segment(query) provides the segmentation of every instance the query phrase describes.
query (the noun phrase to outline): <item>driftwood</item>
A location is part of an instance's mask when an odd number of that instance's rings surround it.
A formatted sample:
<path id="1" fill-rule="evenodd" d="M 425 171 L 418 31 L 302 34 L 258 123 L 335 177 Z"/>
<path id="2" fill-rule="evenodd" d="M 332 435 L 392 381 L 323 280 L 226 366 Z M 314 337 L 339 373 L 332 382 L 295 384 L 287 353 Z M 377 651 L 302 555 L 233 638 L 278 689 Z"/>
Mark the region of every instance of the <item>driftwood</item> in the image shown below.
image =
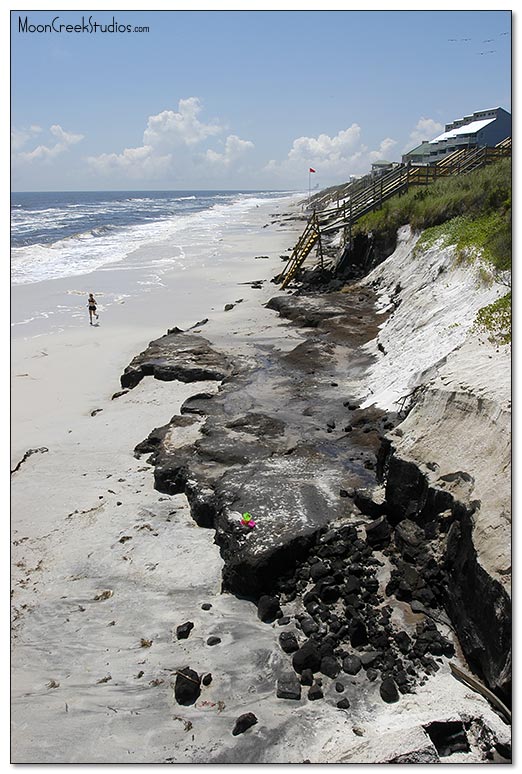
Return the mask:
<path id="1" fill-rule="evenodd" d="M 18 471 L 23 463 L 34 453 L 45 453 L 50 450 L 46 447 L 40 447 L 36 448 L 30 449 L 25 453 L 23 457 L 11 471 L 11 475 L 12 474 Z"/>
<path id="2" fill-rule="evenodd" d="M 511 724 L 511 712 L 495 694 L 486 687 L 475 677 L 468 674 L 458 666 L 452 662 L 449 663 L 453 675 L 477 692 L 484 696 L 490 703 L 502 712 L 509 724 Z"/>

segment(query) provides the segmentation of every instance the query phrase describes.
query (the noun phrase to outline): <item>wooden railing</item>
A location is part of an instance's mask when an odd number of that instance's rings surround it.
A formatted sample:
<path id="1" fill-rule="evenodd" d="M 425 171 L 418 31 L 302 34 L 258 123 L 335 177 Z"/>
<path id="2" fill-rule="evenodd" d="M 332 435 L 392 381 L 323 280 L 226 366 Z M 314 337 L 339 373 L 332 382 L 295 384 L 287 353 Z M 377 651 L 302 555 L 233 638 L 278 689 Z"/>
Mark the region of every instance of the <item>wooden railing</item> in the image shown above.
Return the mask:
<path id="1" fill-rule="evenodd" d="M 407 191 L 410 186 L 429 185 L 442 177 L 460 175 L 477 169 L 501 158 L 511 155 L 511 138 L 507 138 L 494 147 L 468 148 L 458 149 L 435 164 L 424 166 L 399 165 L 388 173 L 378 177 L 356 181 L 346 184 L 339 192 L 337 205 L 312 214 L 284 269 L 277 278 L 284 289 L 296 275 L 313 248 L 318 244 L 321 264 L 323 266 L 323 247 L 320 236 L 343 229 L 342 248 L 352 239 L 351 229 L 354 223 L 366 214 L 381 207 L 384 202 L 394 196 Z"/>

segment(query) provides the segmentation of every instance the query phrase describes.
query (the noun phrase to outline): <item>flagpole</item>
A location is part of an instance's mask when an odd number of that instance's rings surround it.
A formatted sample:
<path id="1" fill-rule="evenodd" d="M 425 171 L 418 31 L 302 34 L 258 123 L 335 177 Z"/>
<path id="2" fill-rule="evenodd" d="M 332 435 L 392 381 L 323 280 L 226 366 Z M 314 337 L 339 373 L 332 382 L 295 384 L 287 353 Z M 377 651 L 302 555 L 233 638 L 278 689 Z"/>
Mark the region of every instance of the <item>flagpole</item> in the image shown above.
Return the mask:
<path id="1" fill-rule="evenodd" d="M 316 172 L 315 168 L 309 167 L 309 188 L 308 203 L 310 203 L 311 197 L 311 174 Z"/>

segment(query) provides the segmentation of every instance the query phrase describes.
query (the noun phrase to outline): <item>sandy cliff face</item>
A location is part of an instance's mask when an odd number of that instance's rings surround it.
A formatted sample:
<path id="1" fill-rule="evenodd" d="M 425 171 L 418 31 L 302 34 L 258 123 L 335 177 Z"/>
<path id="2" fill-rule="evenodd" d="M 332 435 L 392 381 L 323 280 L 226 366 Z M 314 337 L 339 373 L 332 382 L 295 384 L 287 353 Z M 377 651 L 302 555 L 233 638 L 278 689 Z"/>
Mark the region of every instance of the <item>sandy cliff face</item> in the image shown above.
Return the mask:
<path id="1" fill-rule="evenodd" d="M 388 435 L 386 498 L 389 510 L 399 519 L 405 516 L 423 524 L 436 520 L 445 536 L 440 544 L 440 560 L 449 566 L 448 607 L 465 653 L 470 663 L 481 671 L 489 685 L 508 697 L 510 680 L 510 577 L 511 573 L 510 464 L 510 346 L 497 347 L 474 329 L 476 311 L 504 293 L 505 287 L 492 283 L 486 286 L 480 279 L 478 265 L 455 265 L 455 252 L 451 247 L 439 250 L 436 245 L 425 251 L 415 251 L 416 240 L 407 227 L 401 231 L 397 251 L 366 278 L 365 283 L 380 290 L 381 302 L 390 312 L 374 344 L 379 355 L 371 370 L 366 404 L 376 403 L 383 408 L 404 408 L 405 420 Z"/>

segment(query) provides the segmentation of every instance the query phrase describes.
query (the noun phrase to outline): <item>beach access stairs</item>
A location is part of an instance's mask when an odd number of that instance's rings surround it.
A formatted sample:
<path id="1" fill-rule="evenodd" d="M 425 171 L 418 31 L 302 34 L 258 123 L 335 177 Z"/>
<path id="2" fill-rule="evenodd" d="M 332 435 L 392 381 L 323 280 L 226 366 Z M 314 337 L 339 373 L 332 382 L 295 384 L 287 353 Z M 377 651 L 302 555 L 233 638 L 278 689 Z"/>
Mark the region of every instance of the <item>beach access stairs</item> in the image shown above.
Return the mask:
<path id="1" fill-rule="evenodd" d="M 511 155 L 512 142 L 510 136 L 494 147 L 466 148 L 455 151 L 435 164 L 426 166 L 397 165 L 391 172 L 378 177 L 367 177 L 348 183 L 337 191 L 337 206 L 313 211 L 283 270 L 276 278 L 283 290 L 295 278 L 307 257 L 316 245 L 321 268 L 324 264 L 324 250 L 323 237 L 335 232 L 341 232 L 340 248 L 342 253 L 352 242 L 352 226 L 362 217 L 368 213 L 381 207 L 384 202 L 394 196 L 407 192 L 411 186 L 427 186 L 444 177 L 464 174 Z"/>

